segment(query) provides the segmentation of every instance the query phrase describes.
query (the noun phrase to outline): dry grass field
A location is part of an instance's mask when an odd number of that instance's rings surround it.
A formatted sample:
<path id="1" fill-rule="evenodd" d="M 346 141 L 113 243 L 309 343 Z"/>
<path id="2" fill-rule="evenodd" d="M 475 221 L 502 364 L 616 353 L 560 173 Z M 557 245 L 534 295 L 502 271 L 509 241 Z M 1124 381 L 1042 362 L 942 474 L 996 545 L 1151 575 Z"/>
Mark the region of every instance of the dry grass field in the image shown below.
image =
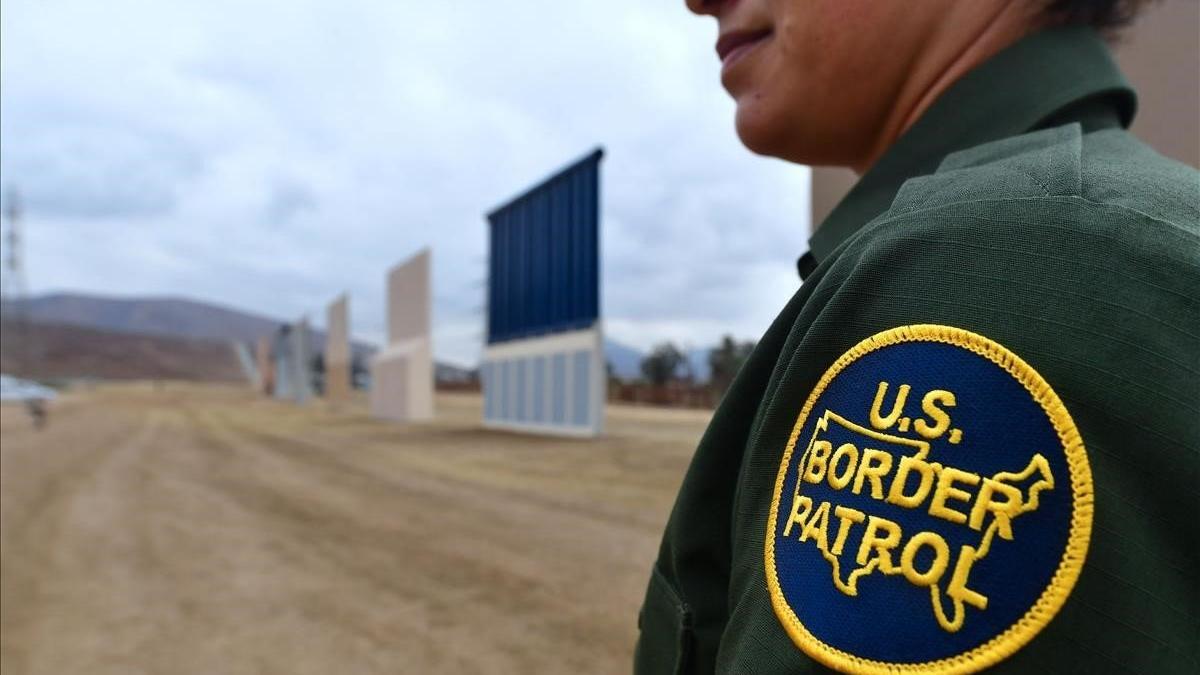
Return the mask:
<path id="1" fill-rule="evenodd" d="M 0 561 L 2 572 L 0 650 L 4 675 L 89 673 L 611 673 L 629 671 L 641 596 L 672 499 L 708 416 L 707 412 L 611 407 L 604 440 L 560 440 L 484 431 L 478 426 L 480 399 L 462 395 L 438 396 L 438 422 L 404 428 L 372 421 L 361 404 L 335 409 L 319 402 L 302 408 L 265 400 L 241 389 L 220 386 L 131 384 L 69 394 L 52 406 L 49 428 L 35 433 L 20 408 L 6 405 L 0 413 Z"/>

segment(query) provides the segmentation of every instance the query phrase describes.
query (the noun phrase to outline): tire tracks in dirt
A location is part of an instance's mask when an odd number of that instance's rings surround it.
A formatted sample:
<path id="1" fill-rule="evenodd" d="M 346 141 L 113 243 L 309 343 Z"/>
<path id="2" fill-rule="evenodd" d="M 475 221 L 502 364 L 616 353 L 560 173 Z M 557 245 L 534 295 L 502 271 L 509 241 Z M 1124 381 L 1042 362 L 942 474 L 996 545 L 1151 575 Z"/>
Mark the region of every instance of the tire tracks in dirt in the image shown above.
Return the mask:
<path id="1" fill-rule="evenodd" d="M 493 612 L 500 625 L 525 626 L 505 636 L 503 630 L 490 638 L 492 656 L 472 667 L 490 672 L 506 672 L 493 654 L 508 652 L 515 673 L 545 662 L 536 655 L 563 652 L 562 645 L 575 645 L 575 652 L 560 655 L 577 672 L 593 672 L 606 654 L 626 652 L 632 647 L 635 613 L 599 616 L 578 590 L 591 584 L 598 598 L 611 591 L 602 569 L 572 569 L 569 563 L 598 561 L 614 552 L 607 542 L 627 540 L 632 523 L 548 498 L 429 474 L 403 463 L 390 467 L 399 471 L 382 476 L 354 462 L 354 451 L 332 450 L 310 432 L 301 437 L 259 430 L 231 420 L 232 415 L 211 413 L 206 430 L 211 442 L 242 446 L 239 452 L 268 453 L 325 483 L 323 492 L 299 495 L 259 484 L 226 485 L 252 512 L 276 514 L 288 522 L 321 523 L 324 540 L 305 542 L 304 551 L 290 551 L 290 555 L 317 554 L 333 574 L 347 574 L 403 604 L 419 597 L 423 622 L 414 629 L 437 634 L 436 623 L 475 625 L 473 616 Z M 344 495 L 359 495 L 371 506 L 391 505 L 396 513 L 365 518 L 352 503 L 327 494 L 335 483 Z M 489 641 L 485 626 L 465 628 L 462 632 L 449 631 L 448 655 L 465 632 L 474 632 L 476 641 Z M 561 554 L 555 561 L 530 557 L 531 547 L 544 547 L 548 539 Z M 643 576 L 640 564 L 633 567 L 638 593 Z M 464 613 L 455 603 L 476 609 Z"/>
<path id="2" fill-rule="evenodd" d="M 97 475 L 119 455 L 136 451 L 149 443 L 159 429 L 160 419 L 151 415 L 131 423 L 132 429 L 119 426 L 98 438 L 89 438 L 90 447 L 73 448 L 72 456 L 47 473 L 33 490 L 33 496 L 20 506 L 21 516 L 6 513 L 3 561 L 3 599 L 0 620 L 3 644 L 0 651 L 8 667 L 21 672 L 36 672 L 40 669 L 33 659 L 46 652 L 39 642 L 49 636 L 42 625 L 53 612 L 57 594 L 46 590 L 55 586 L 64 573 L 64 552 L 76 536 L 72 533 L 75 502 L 96 479 Z M 116 442 L 122 436 L 128 437 L 122 442 Z"/>

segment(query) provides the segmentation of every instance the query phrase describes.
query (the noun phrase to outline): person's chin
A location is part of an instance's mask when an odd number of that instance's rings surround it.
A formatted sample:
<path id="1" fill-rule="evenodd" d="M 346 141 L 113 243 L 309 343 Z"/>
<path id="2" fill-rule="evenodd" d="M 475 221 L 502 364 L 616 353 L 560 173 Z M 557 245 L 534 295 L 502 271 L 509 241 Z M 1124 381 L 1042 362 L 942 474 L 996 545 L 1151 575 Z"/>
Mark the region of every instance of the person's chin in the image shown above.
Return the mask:
<path id="1" fill-rule="evenodd" d="M 737 98 L 737 110 L 735 118 L 735 127 L 740 140 L 747 148 L 756 154 L 777 157 L 782 156 L 783 146 L 783 125 L 769 109 L 768 102 L 760 93 L 752 92 Z"/>

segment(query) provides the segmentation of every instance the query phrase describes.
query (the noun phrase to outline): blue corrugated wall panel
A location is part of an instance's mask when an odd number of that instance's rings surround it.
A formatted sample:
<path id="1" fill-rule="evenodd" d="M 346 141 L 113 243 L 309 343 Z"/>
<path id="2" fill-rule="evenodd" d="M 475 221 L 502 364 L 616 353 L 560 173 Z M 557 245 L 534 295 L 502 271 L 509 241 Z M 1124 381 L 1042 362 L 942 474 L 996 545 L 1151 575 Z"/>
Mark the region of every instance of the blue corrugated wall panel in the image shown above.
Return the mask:
<path id="1" fill-rule="evenodd" d="M 592 326 L 599 316 L 599 165 L 604 152 L 597 150 L 487 215 L 490 225 L 490 254 L 488 308 L 488 342 L 493 343 Z"/>
<path id="2" fill-rule="evenodd" d="M 498 386 L 497 390 L 500 397 L 500 408 L 499 413 L 501 419 L 512 419 L 513 398 L 510 394 L 511 368 L 511 361 L 506 360 L 501 362 L 500 367 L 500 376 L 498 379 Z"/>
<path id="3" fill-rule="evenodd" d="M 527 372 L 528 358 L 521 358 L 516 361 L 515 378 L 516 376 L 516 420 L 522 422 L 527 421 Z"/>
<path id="4" fill-rule="evenodd" d="M 484 419 L 495 419 L 495 413 L 494 409 L 497 398 L 496 394 L 494 390 L 495 385 L 492 374 L 493 368 L 493 363 L 484 361 L 481 365 L 480 374 L 484 400 Z"/>
<path id="5" fill-rule="evenodd" d="M 573 354 L 573 423 L 577 425 L 585 425 L 589 423 L 589 410 L 590 406 L 589 395 L 591 388 L 590 377 L 590 353 L 586 351 L 578 351 Z"/>
<path id="6" fill-rule="evenodd" d="M 566 374 L 567 370 L 566 355 L 559 353 L 551 356 L 552 370 L 552 387 L 551 391 L 552 411 L 551 419 L 554 424 L 563 424 L 566 420 L 565 402 L 566 390 Z"/>
<path id="7" fill-rule="evenodd" d="M 547 423 L 545 400 L 546 362 L 546 356 L 536 356 L 533 360 L 533 378 L 532 382 L 533 392 L 533 414 L 532 418 L 535 423 Z"/>

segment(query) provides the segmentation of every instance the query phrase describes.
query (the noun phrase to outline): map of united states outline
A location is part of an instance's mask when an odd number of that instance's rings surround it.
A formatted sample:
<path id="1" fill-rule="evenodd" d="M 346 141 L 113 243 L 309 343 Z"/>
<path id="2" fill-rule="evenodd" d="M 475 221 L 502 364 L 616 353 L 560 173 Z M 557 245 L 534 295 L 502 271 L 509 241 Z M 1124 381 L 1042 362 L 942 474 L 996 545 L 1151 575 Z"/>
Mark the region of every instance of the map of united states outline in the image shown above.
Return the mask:
<path id="1" fill-rule="evenodd" d="M 823 557 L 830 563 L 834 586 L 846 596 L 858 596 L 858 580 L 877 571 L 884 575 L 902 575 L 915 585 L 929 588 L 933 613 L 941 629 L 956 633 L 964 623 L 968 604 L 985 611 L 988 598 L 968 588 L 967 579 L 973 566 L 987 556 L 997 533 L 1003 540 L 1013 540 L 1012 519 L 1038 509 L 1040 492 L 1054 488 L 1054 479 L 1045 456 L 1036 452 L 1022 470 L 999 472 L 989 477 L 982 477 L 934 462 L 928 462 L 930 442 L 885 433 L 861 426 L 828 409 L 815 423 L 813 433 L 796 466 L 796 482 L 789 515 L 782 533 L 786 539 L 796 525 L 800 528 L 799 542 L 813 541 Z M 945 591 L 940 585 L 949 564 L 949 552 L 944 541 L 934 532 L 922 532 L 912 537 L 904 548 L 900 566 L 892 561 L 891 550 L 899 546 L 900 532 L 897 524 L 838 505 L 833 514 L 841 520 L 832 546 L 828 540 L 831 503 L 826 501 L 814 508 L 812 498 L 800 493 L 803 483 L 823 483 L 826 477 L 834 489 L 842 489 L 853 479 L 856 494 L 869 482 L 873 497 L 900 506 L 913 507 L 924 502 L 924 495 L 936 492 L 932 489 L 935 479 L 941 492 L 953 492 L 954 477 L 972 479 L 983 486 L 969 515 L 949 511 L 947 515 L 963 516 L 962 523 L 982 533 L 978 545 L 963 545 Z M 857 471 L 847 471 L 835 482 L 832 445 L 819 439 L 832 422 L 854 433 L 887 443 L 915 449 L 915 454 L 902 456 L 887 498 L 883 498 L 882 477 L 892 466 L 871 470 L 865 456 Z M 857 564 L 843 582 L 840 557 L 851 527 L 866 520 L 866 531 L 856 559 Z M 915 557 L 923 546 L 934 551 L 934 561 L 924 572 L 915 569 Z M 914 471 L 920 474 L 919 499 L 903 493 L 908 477 Z M 814 448 L 826 443 L 821 472 L 813 471 Z M 873 451 L 879 459 L 883 451 L 863 447 L 864 456 Z M 944 607 L 943 594 L 951 599 L 949 615 Z M 1032 480 L 1023 493 L 1017 485 Z M 875 530 L 889 530 L 881 539 Z"/>

